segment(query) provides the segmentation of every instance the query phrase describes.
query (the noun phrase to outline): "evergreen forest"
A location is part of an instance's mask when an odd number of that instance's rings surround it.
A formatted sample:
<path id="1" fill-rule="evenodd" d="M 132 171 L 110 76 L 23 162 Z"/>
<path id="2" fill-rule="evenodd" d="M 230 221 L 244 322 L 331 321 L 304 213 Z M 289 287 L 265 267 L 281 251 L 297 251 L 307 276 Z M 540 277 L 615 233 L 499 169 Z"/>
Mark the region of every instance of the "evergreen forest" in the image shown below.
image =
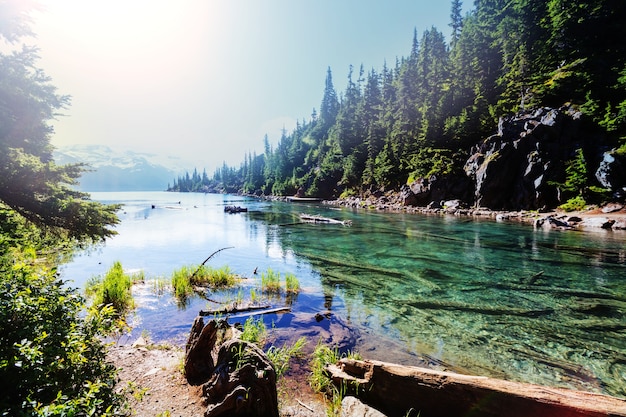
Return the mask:
<path id="1" fill-rule="evenodd" d="M 545 107 L 559 108 L 566 105 L 574 108 L 601 134 L 602 145 L 623 155 L 625 151 L 626 121 L 626 3 L 620 0 L 475 0 L 473 10 L 463 17 L 460 0 L 453 0 L 451 5 L 449 42 L 438 28 L 430 27 L 420 35 L 415 30 L 409 55 L 375 69 L 350 67 L 343 92 L 338 95 L 332 71 L 328 67 L 319 111 L 314 108 L 309 119 L 300 121 L 292 132 L 284 131 L 274 147 L 265 136 L 263 154 L 246 154 L 238 167 L 223 165 L 209 178 L 205 172 L 182 175 L 168 188 L 173 191 L 213 191 L 281 196 L 296 194 L 328 198 L 366 195 L 376 191 L 395 190 L 420 178 L 461 175 L 471 148 L 496 132 L 499 118 Z M 583 179 L 593 187 L 594 178 Z"/>

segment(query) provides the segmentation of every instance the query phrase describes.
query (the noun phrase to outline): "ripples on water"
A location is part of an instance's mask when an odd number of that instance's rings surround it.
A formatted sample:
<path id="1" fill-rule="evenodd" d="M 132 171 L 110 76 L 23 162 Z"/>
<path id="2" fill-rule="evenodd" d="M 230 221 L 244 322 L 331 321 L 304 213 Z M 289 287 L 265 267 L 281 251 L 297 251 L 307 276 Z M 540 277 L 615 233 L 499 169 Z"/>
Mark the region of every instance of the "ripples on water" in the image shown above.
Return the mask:
<path id="1" fill-rule="evenodd" d="M 584 232 L 537 231 L 526 225 L 470 220 L 466 218 L 357 212 L 317 206 L 266 202 L 222 195 L 158 193 L 94 193 L 94 200 L 125 203 L 118 235 L 103 246 L 82 255 L 63 268 L 64 278 L 72 279 L 81 288 L 89 277 L 103 273 L 118 259 L 128 269 L 142 269 L 148 278 L 167 275 L 184 264 L 198 264 L 218 248 L 234 246 L 210 261 L 213 266 L 229 265 L 234 271 L 249 278 L 241 283 L 244 295 L 260 283 L 253 269 L 292 272 L 299 278 L 303 290 L 293 305 L 293 316 L 310 315 L 328 308 L 338 317 L 360 331 L 356 346 L 367 350 L 363 356 L 411 364 L 416 353 L 427 362 L 444 363 L 458 370 L 529 382 L 591 390 L 626 397 L 626 234 L 621 232 Z M 141 307 L 137 310 L 135 335 L 146 329 L 155 340 L 168 339 L 183 343 L 198 309 L 211 307 L 206 300 L 196 299 L 182 310 L 167 293 L 157 298 L 147 285 L 134 291 Z M 300 211 L 354 222 L 352 227 L 304 224 L 297 221 Z M 224 204 L 247 206 L 250 212 L 230 215 L 223 212 Z M 279 329 L 294 320 L 273 316 L 264 318 Z M 226 293 L 212 294 L 212 298 L 233 299 L 239 289 Z"/>

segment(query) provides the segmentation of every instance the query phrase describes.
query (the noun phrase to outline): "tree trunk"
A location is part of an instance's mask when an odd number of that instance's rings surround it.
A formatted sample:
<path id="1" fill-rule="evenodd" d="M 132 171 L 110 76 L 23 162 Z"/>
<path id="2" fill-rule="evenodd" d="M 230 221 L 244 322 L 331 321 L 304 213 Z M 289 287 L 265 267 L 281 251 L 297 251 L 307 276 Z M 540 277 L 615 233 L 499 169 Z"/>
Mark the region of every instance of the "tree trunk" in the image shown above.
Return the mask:
<path id="1" fill-rule="evenodd" d="M 513 382 L 485 377 L 465 375 L 375 361 L 357 361 L 343 358 L 338 364 L 328 366 L 327 371 L 336 385 L 347 388 L 348 392 L 357 395 L 360 399 L 391 417 L 396 416 L 418 415 L 422 417 L 463 416 L 484 416 L 533 417 L 564 416 L 573 417 L 626 416 L 626 401 L 617 398 L 599 394 Z"/>

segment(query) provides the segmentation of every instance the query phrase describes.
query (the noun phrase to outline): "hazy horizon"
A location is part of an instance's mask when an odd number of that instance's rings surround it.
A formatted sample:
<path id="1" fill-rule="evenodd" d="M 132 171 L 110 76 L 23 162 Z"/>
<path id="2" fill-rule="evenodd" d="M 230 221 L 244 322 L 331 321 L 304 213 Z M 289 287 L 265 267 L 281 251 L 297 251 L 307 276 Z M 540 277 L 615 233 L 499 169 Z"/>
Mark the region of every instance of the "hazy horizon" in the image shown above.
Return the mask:
<path id="1" fill-rule="evenodd" d="M 174 3 L 166 0 L 125 2 L 120 0 L 94 3 L 71 0 L 41 0 L 42 10 L 33 15 L 33 30 L 37 36 L 32 42 L 40 48 L 40 66 L 60 93 L 72 96 L 72 104 L 54 124 L 53 145 L 91 144 L 106 145 L 114 149 L 174 156 L 188 162 L 190 167 L 211 172 L 225 162 L 233 166 L 242 161 L 246 152 L 263 153 L 263 139 L 266 133 L 272 144 L 277 144 L 283 127 L 290 133 L 298 121 L 309 120 L 314 107 L 319 111 L 327 68 L 331 67 L 335 89 L 340 93 L 345 89 L 350 65 L 354 65 L 355 79 L 362 64 L 365 71 L 380 71 L 384 63 L 393 68 L 397 59 L 409 55 L 414 29 L 420 34 L 434 26 L 448 37 L 451 2 L 403 1 L 390 4 L 373 0 L 336 2 L 326 0 L 310 3 L 289 0 L 247 1 L 210 1 L 188 0 Z M 472 7 L 464 4 L 464 14 Z"/>

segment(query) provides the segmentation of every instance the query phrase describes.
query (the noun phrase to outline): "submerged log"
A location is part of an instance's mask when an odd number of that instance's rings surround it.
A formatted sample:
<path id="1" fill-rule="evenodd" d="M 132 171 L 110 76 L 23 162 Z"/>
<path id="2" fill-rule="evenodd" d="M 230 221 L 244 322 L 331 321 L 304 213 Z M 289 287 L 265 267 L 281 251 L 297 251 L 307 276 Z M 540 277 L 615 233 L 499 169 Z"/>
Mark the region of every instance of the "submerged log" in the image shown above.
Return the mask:
<path id="1" fill-rule="evenodd" d="M 213 417 L 218 416 L 279 417 L 276 384 L 276 375 L 273 366 L 263 351 L 254 344 L 239 339 L 240 332 L 223 320 L 211 320 L 205 325 L 202 317 L 196 317 L 191 330 L 186 347 L 184 367 L 187 380 L 191 385 L 202 385 L 203 398 L 207 407 L 204 417 Z"/>
<path id="2" fill-rule="evenodd" d="M 268 304 L 267 306 L 257 306 L 244 308 L 240 308 L 228 309 L 230 308 L 211 310 L 199 310 L 199 316 L 217 316 L 226 315 L 230 318 L 243 317 L 253 315 L 259 315 L 283 313 L 290 312 L 292 308 L 288 306 L 271 308 Z"/>
<path id="3" fill-rule="evenodd" d="M 491 417 L 501 416 L 518 417 L 527 416 L 542 417 L 555 416 L 588 417 L 611 416 L 626 416 L 626 401 L 621 399 L 600 394 L 514 382 L 485 377 L 465 375 L 375 361 L 362 361 L 343 359 L 337 364 L 328 366 L 326 370 L 337 386 L 346 387 L 366 403 L 378 409 L 390 417 L 396 416 L 417 415 L 424 417 L 436 417 L 469 415 Z"/>
<path id="4" fill-rule="evenodd" d="M 308 223 L 315 223 L 334 224 L 338 224 L 346 226 L 352 225 L 352 221 L 348 220 L 344 221 L 320 216 L 313 215 L 301 214 L 300 217 L 301 221 Z"/>

